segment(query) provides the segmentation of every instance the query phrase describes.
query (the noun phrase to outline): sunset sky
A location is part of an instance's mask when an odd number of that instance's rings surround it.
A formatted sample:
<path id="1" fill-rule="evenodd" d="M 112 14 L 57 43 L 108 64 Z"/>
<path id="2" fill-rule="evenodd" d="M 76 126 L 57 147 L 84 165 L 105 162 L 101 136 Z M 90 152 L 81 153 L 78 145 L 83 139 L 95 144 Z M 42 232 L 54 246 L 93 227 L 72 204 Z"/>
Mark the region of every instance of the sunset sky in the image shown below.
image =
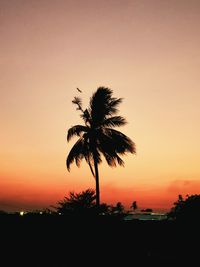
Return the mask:
<path id="1" fill-rule="evenodd" d="M 128 125 L 118 129 L 129 136 L 136 144 L 137 152 L 135 156 L 130 154 L 124 157 L 125 167 L 109 168 L 104 161 L 100 168 L 101 201 L 114 204 L 119 200 L 128 208 L 133 200 L 137 201 L 139 208 L 169 209 L 179 194 L 189 194 L 200 193 L 200 1 L 195 0 L 66 0 L 0 0 L 0 148 L 0 209 L 12 211 L 45 208 L 53 205 L 71 191 L 77 191 L 96 187 L 88 166 L 83 162 L 80 168 L 73 165 L 69 174 L 65 166 L 66 157 L 76 139 L 68 143 L 66 139 L 67 129 L 73 125 L 81 122 L 78 112 L 71 102 L 74 96 L 81 96 L 85 108 L 94 90 L 101 85 L 112 89 L 115 97 L 120 97 L 124 99 L 120 107 L 120 114 L 127 119 Z M 84 92 L 80 95 L 77 91 L 77 86 Z"/>

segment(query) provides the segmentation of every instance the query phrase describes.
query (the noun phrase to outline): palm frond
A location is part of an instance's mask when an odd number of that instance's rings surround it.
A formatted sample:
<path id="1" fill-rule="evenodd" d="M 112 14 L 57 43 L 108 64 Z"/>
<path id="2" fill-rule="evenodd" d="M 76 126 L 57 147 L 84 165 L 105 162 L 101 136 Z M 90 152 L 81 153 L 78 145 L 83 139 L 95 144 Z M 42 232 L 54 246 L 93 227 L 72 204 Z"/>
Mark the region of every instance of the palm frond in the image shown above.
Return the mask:
<path id="1" fill-rule="evenodd" d="M 124 166 L 124 162 L 115 151 L 104 151 L 106 150 L 102 151 L 102 153 L 104 156 L 109 166 L 114 167 L 116 167 L 117 163 L 121 166 Z"/>
<path id="2" fill-rule="evenodd" d="M 113 143 L 113 146 L 115 146 L 115 149 L 117 153 L 123 154 L 127 152 L 134 154 L 136 153 L 136 149 L 135 144 L 131 139 L 122 133 L 116 130 L 110 128 L 106 128 L 105 130 L 105 134 L 110 137 L 110 141 L 111 139 Z"/>
<path id="3" fill-rule="evenodd" d="M 122 166 L 124 165 L 124 163 L 122 159 L 121 159 L 117 153 L 119 153 L 117 148 L 116 143 L 112 138 L 110 135 L 105 134 L 105 132 L 104 131 L 100 132 L 99 130 L 97 137 L 98 135 L 98 147 L 99 151 L 103 154 L 109 166 L 114 167 L 116 167 L 117 163 Z"/>
<path id="4" fill-rule="evenodd" d="M 93 167 L 91 163 L 91 161 L 87 161 L 91 172 L 93 177 L 95 177 L 95 173 L 93 169 Z"/>
<path id="5" fill-rule="evenodd" d="M 70 165 L 75 161 L 77 166 L 79 167 L 81 159 L 85 156 L 84 147 L 84 140 L 83 138 L 79 138 L 79 139 L 74 145 L 70 151 L 67 158 L 66 163 L 68 171 L 70 171 Z"/>
<path id="6" fill-rule="evenodd" d="M 117 106 L 122 102 L 122 98 L 116 98 L 112 97 L 112 95 L 113 91 L 111 89 L 104 87 L 99 87 L 90 100 L 90 111 L 91 117 L 94 127 L 101 125 L 105 119 L 109 118 L 107 117 L 116 114 L 118 111 Z"/>
<path id="7" fill-rule="evenodd" d="M 103 121 L 102 126 L 107 127 L 118 127 L 123 126 L 128 123 L 126 122 L 128 121 L 124 120 L 126 119 L 120 116 L 112 116 L 114 117 L 107 118 Z"/>
<path id="8" fill-rule="evenodd" d="M 124 162 L 116 153 L 116 159 L 119 165 L 124 167 Z"/>
<path id="9" fill-rule="evenodd" d="M 109 153 L 107 153 L 104 151 L 102 151 L 102 153 L 104 156 L 108 165 L 111 167 L 116 167 L 116 161 L 114 156 L 113 155 L 109 155 L 112 153 L 107 154 Z"/>
<path id="10" fill-rule="evenodd" d="M 85 109 L 83 113 L 82 112 L 81 117 L 84 121 L 87 126 L 88 124 L 88 122 L 90 126 L 91 122 L 91 117 L 90 113 L 88 109 Z"/>
<path id="11" fill-rule="evenodd" d="M 81 125 L 74 125 L 76 126 L 72 126 L 68 131 L 67 135 L 67 139 L 68 143 L 70 141 L 72 137 L 76 136 L 80 136 L 83 132 L 87 132 L 88 131 L 88 127 Z"/>
<path id="12" fill-rule="evenodd" d="M 94 166 L 93 161 L 93 156 L 91 152 L 87 149 L 85 150 L 85 153 L 86 151 L 87 150 L 87 153 L 86 153 L 85 154 L 85 159 L 88 164 L 90 168 L 91 174 L 92 172 L 93 177 L 95 177 L 95 173 L 93 169 L 93 164 Z"/>
<path id="13" fill-rule="evenodd" d="M 93 124 L 93 125 L 98 124 L 100 124 L 106 116 L 107 115 L 109 114 L 108 109 L 109 104 L 112 94 L 112 90 L 108 88 L 104 87 L 99 87 L 95 93 L 93 95 L 90 100 L 90 104 L 91 116 Z"/>
<path id="14" fill-rule="evenodd" d="M 101 152 L 98 148 L 98 146 L 96 146 L 94 150 L 94 148 L 92 148 L 93 162 L 95 162 L 96 160 L 97 164 L 100 164 L 102 161 L 101 156 Z"/>
<path id="15" fill-rule="evenodd" d="M 72 101 L 73 104 L 77 105 L 77 110 L 81 110 L 83 113 L 82 105 L 82 101 L 80 97 L 74 97 L 74 99 Z"/>
<path id="16" fill-rule="evenodd" d="M 108 115 L 113 115 L 117 113 L 118 112 L 118 108 L 119 104 L 121 104 L 123 100 L 122 98 L 111 98 L 109 102 L 108 109 Z"/>

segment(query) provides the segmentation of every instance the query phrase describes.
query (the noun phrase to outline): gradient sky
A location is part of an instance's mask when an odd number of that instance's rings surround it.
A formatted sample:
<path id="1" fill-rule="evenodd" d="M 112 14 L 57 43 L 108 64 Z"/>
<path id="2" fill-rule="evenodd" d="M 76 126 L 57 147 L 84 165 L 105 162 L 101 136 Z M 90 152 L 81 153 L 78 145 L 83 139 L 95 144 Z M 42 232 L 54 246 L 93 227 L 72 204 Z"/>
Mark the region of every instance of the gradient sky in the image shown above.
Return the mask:
<path id="1" fill-rule="evenodd" d="M 82 97 L 85 108 L 89 99 L 98 86 L 106 86 L 113 89 L 115 97 L 125 98 L 120 108 L 120 115 L 126 117 L 128 125 L 120 129 L 136 143 L 137 156 L 130 155 L 124 156 L 125 167 L 111 168 L 104 163 L 100 167 L 101 201 L 114 204 L 119 200 L 128 208 L 135 199 L 141 208 L 169 209 L 179 194 L 189 194 L 200 193 L 200 72 L 200 0 L 100 0 L 56 0 L 0 0 L 0 148 L 0 209 L 9 210 L 34 209 L 48 207 L 64 197 L 71 190 L 77 191 L 96 187 L 87 165 L 83 163 L 80 168 L 73 166 L 70 173 L 66 170 L 65 159 L 74 142 L 67 143 L 66 138 L 67 129 L 80 121 L 79 114 L 70 102 L 77 93 L 76 86 L 83 90 Z"/>

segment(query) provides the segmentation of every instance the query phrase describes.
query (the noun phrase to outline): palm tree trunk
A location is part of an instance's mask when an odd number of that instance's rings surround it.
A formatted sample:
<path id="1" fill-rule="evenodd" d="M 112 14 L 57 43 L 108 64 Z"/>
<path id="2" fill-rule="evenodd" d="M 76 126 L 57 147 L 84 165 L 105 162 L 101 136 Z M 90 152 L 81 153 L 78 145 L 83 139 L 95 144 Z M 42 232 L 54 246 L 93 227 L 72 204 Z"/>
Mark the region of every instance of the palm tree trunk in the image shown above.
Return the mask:
<path id="1" fill-rule="evenodd" d="M 100 196 L 99 181 L 99 177 L 98 164 L 96 159 L 94 157 L 95 176 L 96 184 L 96 205 L 98 210 L 99 210 L 100 204 Z"/>

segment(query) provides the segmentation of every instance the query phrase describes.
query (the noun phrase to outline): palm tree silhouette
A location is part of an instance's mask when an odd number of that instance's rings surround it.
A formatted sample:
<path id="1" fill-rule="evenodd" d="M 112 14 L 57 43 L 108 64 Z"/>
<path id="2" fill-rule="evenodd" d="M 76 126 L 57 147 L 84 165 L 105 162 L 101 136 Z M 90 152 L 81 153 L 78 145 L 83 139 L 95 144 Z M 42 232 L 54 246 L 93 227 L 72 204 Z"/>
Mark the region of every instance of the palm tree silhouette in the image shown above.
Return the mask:
<path id="1" fill-rule="evenodd" d="M 95 179 L 96 183 L 96 205 L 98 209 L 100 205 L 99 171 L 97 166 L 102 162 L 101 155 L 104 156 L 109 166 L 114 167 L 118 164 L 124 167 L 124 163 L 120 156 L 127 153 L 125 152 L 136 153 L 135 145 L 133 141 L 121 132 L 120 132 L 112 128 L 122 126 L 126 124 L 125 118 L 116 115 L 118 106 L 122 102 L 122 98 L 116 98 L 112 97 L 113 92 L 111 89 L 104 87 L 99 87 L 90 99 L 89 107 L 83 111 L 82 102 L 79 97 L 75 97 L 72 103 L 77 105 L 77 110 L 81 111 L 81 117 L 84 121 L 84 125 L 75 125 L 68 130 L 67 139 L 68 143 L 74 135 L 79 137 L 78 141 L 74 145 L 68 155 L 66 162 L 68 171 L 70 171 L 70 165 L 75 161 L 79 168 L 81 160 L 85 158 Z"/>
<path id="2" fill-rule="evenodd" d="M 72 192 L 74 191 L 69 192 L 69 196 L 64 197 L 64 199 L 58 202 L 58 205 L 60 206 L 54 207 L 57 211 L 57 212 L 62 214 L 64 215 L 75 214 L 79 215 L 81 214 L 83 215 L 92 214 L 93 209 L 95 206 L 95 198 L 96 200 L 95 191 L 92 189 L 88 189 L 79 193 Z"/>
<path id="3" fill-rule="evenodd" d="M 137 208 L 138 210 L 138 206 L 136 201 L 133 201 L 133 202 L 130 208 L 131 208 L 135 211 Z"/>

